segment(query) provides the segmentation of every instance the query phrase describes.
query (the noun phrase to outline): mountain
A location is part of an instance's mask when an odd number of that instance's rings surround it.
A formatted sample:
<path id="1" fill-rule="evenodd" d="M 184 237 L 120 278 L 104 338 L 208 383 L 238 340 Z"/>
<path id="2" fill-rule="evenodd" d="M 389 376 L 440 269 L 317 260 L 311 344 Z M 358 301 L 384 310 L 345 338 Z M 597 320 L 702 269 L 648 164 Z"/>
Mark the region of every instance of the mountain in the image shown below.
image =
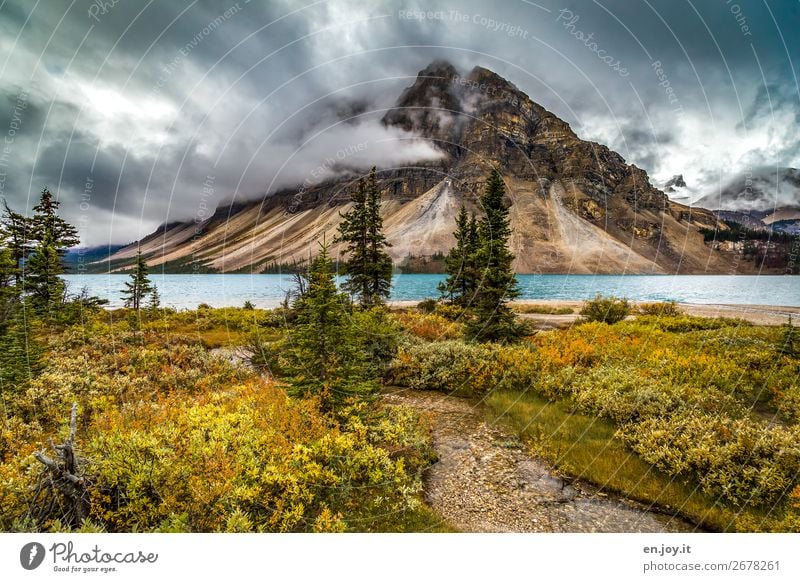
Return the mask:
<path id="1" fill-rule="evenodd" d="M 755 268 L 705 244 L 701 230 L 726 229 L 711 212 L 673 202 L 650 182 L 646 173 L 603 145 L 579 139 L 568 124 L 538 104 L 505 79 L 487 69 L 477 66 L 464 77 L 448 62 L 436 61 L 422 71 L 381 120 L 383 124 L 430 141 L 443 155 L 437 160 L 378 171 L 383 197 L 382 214 L 393 257 L 400 268 L 430 270 L 441 268 L 441 257 L 453 243 L 454 217 L 462 204 L 480 213 L 479 197 L 491 167 L 499 168 L 505 181 L 513 235 L 510 241 L 518 273 L 713 273 L 750 272 Z M 166 224 L 138 243 L 151 266 L 161 265 L 165 270 L 239 272 L 260 272 L 304 261 L 316 250 L 318 239 L 332 240 L 359 177 L 348 173 L 315 185 L 283 189 L 247 203 L 220 207 L 205 221 Z M 134 243 L 111 256 L 112 269 L 130 264 L 138 246 Z"/>
<path id="2" fill-rule="evenodd" d="M 714 209 L 716 214 L 720 219 L 736 222 L 755 230 L 769 230 L 791 234 L 800 233 L 800 170 L 793 168 L 765 168 L 760 170 L 740 174 L 717 190 L 701 197 L 695 204 Z"/>
<path id="3" fill-rule="evenodd" d="M 62 262 L 68 273 L 82 273 L 97 272 L 104 267 L 107 269 L 107 262 L 109 257 L 127 246 L 128 245 L 98 245 L 100 246 L 78 247 L 70 249 L 63 256 Z"/>
<path id="4" fill-rule="evenodd" d="M 671 193 L 679 191 L 679 189 L 683 189 L 687 188 L 687 185 L 682 174 L 680 174 L 672 177 L 671 179 L 664 183 L 662 187 L 665 193 Z"/>
<path id="5" fill-rule="evenodd" d="M 785 207 L 794 208 L 800 208 L 800 170 L 793 168 L 763 168 L 752 172 L 740 173 L 717 190 L 707 193 L 695 202 L 696 205 L 714 210 L 724 210 L 741 212 L 754 211 L 770 213 Z"/>

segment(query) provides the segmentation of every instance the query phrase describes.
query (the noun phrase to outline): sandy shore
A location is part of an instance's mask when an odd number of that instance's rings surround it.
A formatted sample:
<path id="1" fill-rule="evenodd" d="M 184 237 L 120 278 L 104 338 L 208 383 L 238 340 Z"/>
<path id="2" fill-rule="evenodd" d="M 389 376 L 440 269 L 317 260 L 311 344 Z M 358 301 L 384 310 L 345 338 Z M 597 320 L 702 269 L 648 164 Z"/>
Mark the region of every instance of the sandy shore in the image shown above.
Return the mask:
<path id="1" fill-rule="evenodd" d="M 796 323 L 800 325 L 800 307 L 783 306 L 717 304 L 701 304 L 679 303 L 680 310 L 689 315 L 704 317 L 718 317 L 739 318 L 760 325 L 781 325 L 786 323 L 790 314 Z M 562 327 L 570 324 L 579 318 L 578 314 L 584 301 L 552 300 L 524 300 L 511 302 L 512 307 L 521 307 L 535 305 L 556 308 L 572 308 L 574 313 L 561 315 L 539 314 L 519 314 L 523 318 L 532 320 L 544 327 Z M 418 301 L 396 301 L 389 304 L 393 307 L 400 308 L 414 307 Z M 631 301 L 632 305 L 648 302 Z"/>

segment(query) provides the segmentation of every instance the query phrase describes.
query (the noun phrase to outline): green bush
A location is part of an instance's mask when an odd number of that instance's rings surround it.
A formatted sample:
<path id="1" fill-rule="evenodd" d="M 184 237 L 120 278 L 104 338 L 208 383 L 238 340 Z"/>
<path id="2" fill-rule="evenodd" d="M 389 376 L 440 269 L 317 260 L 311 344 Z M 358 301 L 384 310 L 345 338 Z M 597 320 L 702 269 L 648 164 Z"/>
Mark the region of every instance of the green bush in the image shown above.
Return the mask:
<path id="1" fill-rule="evenodd" d="M 480 344 L 470 344 L 453 340 L 434 342 L 426 342 L 417 340 L 407 342 L 401 346 L 389 372 L 390 377 L 395 384 L 423 390 L 437 390 L 468 395 L 481 394 L 489 391 L 495 386 L 496 380 L 495 353 L 491 346 Z"/>
<path id="2" fill-rule="evenodd" d="M 747 419 L 732 419 L 717 415 L 709 415 L 694 411 L 687 411 L 667 418 L 655 417 L 626 425 L 619 433 L 632 449 L 649 462 L 671 475 L 695 475 L 706 492 L 720 497 L 736 505 L 767 505 L 780 501 L 800 480 L 800 429 L 756 424 Z"/>
<path id="3" fill-rule="evenodd" d="M 680 309 L 675 301 L 669 301 L 667 302 L 660 302 L 642 303 L 637 306 L 636 311 L 639 315 L 649 315 L 661 317 L 674 317 L 682 315 L 683 311 Z"/>
<path id="4" fill-rule="evenodd" d="M 715 330 L 734 327 L 749 327 L 753 324 L 745 320 L 733 318 L 726 318 L 722 317 L 712 318 L 684 315 L 673 317 L 646 317 L 646 323 L 651 324 L 664 331 L 681 333 L 695 331 L 704 331 Z"/>
<path id="5" fill-rule="evenodd" d="M 516 313 L 531 314 L 538 314 L 561 315 L 571 314 L 575 311 L 570 307 L 559 307 L 550 305 L 534 304 L 530 305 L 527 304 L 515 305 L 511 307 Z"/>
<path id="6" fill-rule="evenodd" d="M 433 313 L 436 309 L 438 305 L 438 301 L 432 298 L 428 298 L 419 302 L 416 307 L 420 312 L 428 314 Z"/>
<path id="7" fill-rule="evenodd" d="M 630 314 L 630 306 L 627 300 L 611 296 L 606 298 L 599 294 L 594 299 L 586 301 L 580 312 L 580 313 L 587 321 L 594 322 L 603 322 L 609 324 L 613 324 L 621 321 Z"/>

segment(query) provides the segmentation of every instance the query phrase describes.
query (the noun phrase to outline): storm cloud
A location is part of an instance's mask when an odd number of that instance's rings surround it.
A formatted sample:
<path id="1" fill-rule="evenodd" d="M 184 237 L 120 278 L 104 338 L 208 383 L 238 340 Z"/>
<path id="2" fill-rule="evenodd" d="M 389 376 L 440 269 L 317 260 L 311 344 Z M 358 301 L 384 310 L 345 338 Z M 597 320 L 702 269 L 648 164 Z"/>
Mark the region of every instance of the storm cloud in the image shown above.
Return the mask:
<path id="1" fill-rule="evenodd" d="M 127 242 L 150 233 L 159 223 L 196 217 L 201 204 L 247 198 L 332 175 L 338 168 L 400 165 L 438 155 L 427 143 L 380 125 L 380 118 L 421 69 L 436 58 L 448 60 L 464 73 L 477 64 L 494 70 L 571 124 L 580 137 L 602 142 L 649 172 L 655 183 L 681 173 L 694 192 L 708 192 L 750 168 L 798 166 L 800 107 L 798 79 L 800 4 L 751 1 L 628 0 L 507 2 L 433 0 L 220 2 L 205 0 L 38 3 L 9 0 L 0 5 L 0 192 L 14 208 L 29 208 L 44 185 L 57 192 L 66 218 L 81 224 L 84 244 Z M 207 201 L 201 192 L 211 178 L 217 200 Z"/>

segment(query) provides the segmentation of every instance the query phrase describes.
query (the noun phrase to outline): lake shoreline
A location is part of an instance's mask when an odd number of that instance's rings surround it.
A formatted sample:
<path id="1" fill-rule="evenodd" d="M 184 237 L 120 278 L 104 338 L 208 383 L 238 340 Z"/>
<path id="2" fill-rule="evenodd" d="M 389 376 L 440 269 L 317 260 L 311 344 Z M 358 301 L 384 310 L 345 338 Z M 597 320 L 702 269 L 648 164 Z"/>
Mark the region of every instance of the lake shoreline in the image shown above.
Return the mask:
<path id="1" fill-rule="evenodd" d="M 715 317 L 738 318 L 757 325 L 781 325 L 786 324 L 790 315 L 796 321 L 800 321 L 800 307 L 792 306 L 749 304 L 722 304 L 677 303 L 678 307 L 688 315 L 702 317 Z M 573 314 L 552 314 L 518 313 L 520 317 L 544 324 L 550 324 L 550 327 L 561 327 L 576 322 L 580 317 L 579 312 L 584 302 L 580 300 L 567 300 L 551 299 L 531 300 L 527 299 L 508 302 L 512 309 L 518 310 L 522 308 L 533 306 L 542 306 L 554 309 L 568 308 L 573 309 Z M 419 301 L 390 301 L 389 306 L 396 309 L 410 308 L 417 305 Z M 647 301 L 629 301 L 630 305 L 635 306 L 653 302 Z"/>
<path id="2" fill-rule="evenodd" d="M 655 302 L 674 301 L 687 306 L 687 310 L 701 310 L 704 314 L 715 309 L 723 315 L 732 310 L 764 311 L 764 305 L 784 318 L 795 311 L 778 306 L 791 306 L 800 309 L 800 286 L 794 278 L 780 277 L 730 276 L 596 276 L 518 275 L 519 305 L 531 304 L 558 305 L 574 308 L 597 295 L 623 297 L 633 302 Z M 280 305 L 297 284 L 295 277 L 276 275 L 165 275 L 151 274 L 151 282 L 158 287 L 162 306 L 180 309 L 194 309 L 203 303 L 214 307 L 241 306 L 247 301 L 260 308 L 272 308 Z M 122 290 L 129 279 L 128 275 L 64 275 L 71 294 L 77 294 L 85 287 L 88 294 L 109 300 L 111 308 L 123 306 Z M 395 305 L 414 304 L 427 298 L 440 298 L 439 286 L 444 278 L 438 275 L 401 275 L 394 277 L 390 300 Z"/>

